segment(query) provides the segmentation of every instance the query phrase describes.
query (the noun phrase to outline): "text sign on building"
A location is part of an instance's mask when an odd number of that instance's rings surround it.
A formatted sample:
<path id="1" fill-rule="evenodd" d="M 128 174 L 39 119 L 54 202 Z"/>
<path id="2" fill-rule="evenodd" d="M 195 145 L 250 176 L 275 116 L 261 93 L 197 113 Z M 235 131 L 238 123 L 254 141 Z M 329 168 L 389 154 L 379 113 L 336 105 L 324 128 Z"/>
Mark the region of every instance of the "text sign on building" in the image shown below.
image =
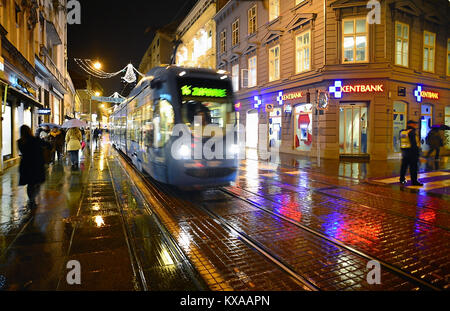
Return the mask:
<path id="1" fill-rule="evenodd" d="M 342 98 L 342 93 L 365 93 L 380 92 L 384 92 L 384 85 L 382 84 L 362 84 L 348 85 L 344 85 L 343 86 L 342 81 L 338 80 L 336 82 L 335 80 L 334 85 L 333 85 L 329 87 L 329 93 L 333 95 L 335 99 L 336 98 Z"/>
<path id="2" fill-rule="evenodd" d="M 112 103 L 120 104 L 121 103 L 125 100 L 121 98 L 107 97 L 92 96 L 92 98 L 91 99 L 95 101 L 105 102 Z"/>
<path id="3" fill-rule="evenodd" d="M 283 94 L 283 91 L 278 92 L 277 101 L 280 104 L 278 105 L 283 105 L 284 103 L 282 102 L 286 101 L 298 99 L 302 98 L 304 94 L 302 93 L 304 92 L 293 92 L 285 94 Z"/>
<path id="4" fill-rule="evenodd" d="M 439 98 L 439 93 L 434 91 L 427 90 L 423 90 L 422 86 L 420 85 L 418 85 L 416 89 L 414 91 L 414 96 L 416 97 L 417 101 L 418 102 L 422 102 L 423 97 L 424 98 L 427 99 L 438 100 Z"/>
<path id="5" fill-rule="evenodd" d="M 49 108 L 45 108 L 43 109 L 38 109 L 37 111 L 38 115 L 51 115 L 51 109 Z"/>
<path id="6" fill-rule="evenodd" d="M 193 87 L 190 85 L 185 85 L 181 87 L 182 95 L 184 96 L 205 97 L 213 97 L 222 98 L 227 97 L 227 90 L 225 89 L 212 88 L 202 87 Z"/>

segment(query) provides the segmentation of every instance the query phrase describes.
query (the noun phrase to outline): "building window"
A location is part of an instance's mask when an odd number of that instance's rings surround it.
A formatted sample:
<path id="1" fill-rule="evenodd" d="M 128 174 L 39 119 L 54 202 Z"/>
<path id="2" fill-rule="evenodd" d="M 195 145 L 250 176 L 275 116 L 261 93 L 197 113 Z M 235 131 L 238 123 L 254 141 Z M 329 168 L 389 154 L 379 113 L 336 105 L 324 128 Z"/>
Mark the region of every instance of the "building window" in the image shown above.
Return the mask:
<path id="1" fill-rule="evenodd" d="M 232 46 L 234 46 L 238 44 L 239 42 L 239 19 L 232 24 Z"/>
<path id="2" fill-rule="evenodd" d="M 424 45 L 423 50 L 424 48 L 423 55 L 423 70 L 426 71 L 430 72 L 434 72 L 434 68 L 435 48 L 435 39 L 436 35 L 433 33 L 426 31 L 424 31 Z"/>
<path id="3" fill-rule="evenodd" d="M 408 67 L 409 40 L 409 25 L 398 22 L 396 22 L 396 31 L 395 35 L 396 39 L 395 54 L 395 64 L 398 65 Z"/>
<path id="4" fill-rule="evenodd" d="M 277 18 L 278 18 L 280 10 L 280 5 L 279 0 L 269 0 L 269 21 L 271 21 Z"/>
<path id="5" fill-rule="evenodd" d="M 447 75 L 449 75 L 450 77 L 450 39 L 448 39 L 447 44 Z"/>
<path id="6" fill-rule="evenodd" d="M 298 73 L 306 71 L 311 69 L 310 66 L 310 31 L 307 32 L 300 35 L 296 37 L 296 73 Z"/>
<path id="7" fill-rule="evenodd" d="M 280 46 L 277 46 L 272 48 L 269 51 L 269 82 L 280 79 Z"/>
<path id="8" fill-rule="evenodd" d="M 249 10 L 248 11 L 248 35 L 254 34 L 256 31 L 256 5 L 255 5 Z"/>
<path id="9" fill-rule="evenodd" d="M 223 30 L 220 34 L 220 51 L 221 53 L 225 53 L 226 49 L 226 30 Z"/>
<path id="10" fill-rule="evenodd" d="M 239 64 L 236 64 L 232 66 L 232 81 L 233 89 L 235 92 L 239 90 Z"/>
<path id="11" fill-rule="evenodd" d="M 368 48 L 367 44 L 368 40 L 367 24 L 365 18 L 360 18 L 356 19 L 348 19 L 343 21 L 343 62 L 346 63 L 364 62 L 368 61 Z"/>
<path id="12" fill-rule="evenodd" d="M 258 57 L 254 56 L 248 59 L 248 87 L 252 87 L 256 86 L 257 82 L 257 58 Z"/>

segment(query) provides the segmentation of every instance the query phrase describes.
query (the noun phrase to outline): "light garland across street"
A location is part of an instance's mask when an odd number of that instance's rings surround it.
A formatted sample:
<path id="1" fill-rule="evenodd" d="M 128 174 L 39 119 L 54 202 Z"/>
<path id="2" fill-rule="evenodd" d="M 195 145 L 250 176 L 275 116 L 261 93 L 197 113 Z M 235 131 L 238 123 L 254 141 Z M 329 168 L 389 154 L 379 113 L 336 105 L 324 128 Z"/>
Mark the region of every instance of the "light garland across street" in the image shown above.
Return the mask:
<path id="1" fill-rule="evenodd" d="M 94 67 L 92 60 L 88 59 L 80 59 L 74 58 L 75 62 L 80 66 L 80 68 L 90 75 L 100 79 L 107 79 L 112 78 L 120 74 L 125 71 L 126 72 L 124 77 L 121 78 L 128 83 L 133 83 L 137 80 L 136 73 L 143 77 L 146 76 L 139 72 L 131 63 L 129 64 L 121 70 L 113 73 L 108 73 Z"/>

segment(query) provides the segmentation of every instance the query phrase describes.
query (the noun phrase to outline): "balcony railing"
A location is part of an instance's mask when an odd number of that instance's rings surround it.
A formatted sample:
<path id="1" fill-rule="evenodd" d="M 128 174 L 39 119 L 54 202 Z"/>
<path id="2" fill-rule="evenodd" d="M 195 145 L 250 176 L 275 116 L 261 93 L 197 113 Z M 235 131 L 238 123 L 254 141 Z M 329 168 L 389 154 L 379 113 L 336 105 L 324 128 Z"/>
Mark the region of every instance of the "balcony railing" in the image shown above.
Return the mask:
<path id="1" fill-rule="evenodd" d="M 66 80 L 65 77 L 59 70 L 53 61 L 48 52 L 47 48 L 43 45 L 41 45 L 41 51 L 40 55 L 44 61 L 45 66 L 48 68 L 51 73 L 60 84 L 65 88 L 67 88 Z"/>

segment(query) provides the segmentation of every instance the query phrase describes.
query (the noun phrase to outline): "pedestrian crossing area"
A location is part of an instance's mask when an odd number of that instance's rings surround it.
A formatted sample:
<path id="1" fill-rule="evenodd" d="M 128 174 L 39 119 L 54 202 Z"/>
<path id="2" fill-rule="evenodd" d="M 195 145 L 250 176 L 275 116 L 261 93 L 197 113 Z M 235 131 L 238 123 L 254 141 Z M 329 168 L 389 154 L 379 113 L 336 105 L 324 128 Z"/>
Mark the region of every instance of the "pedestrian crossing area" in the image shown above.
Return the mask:
<path id="1" fill-rule="evenodd" d="M 443 194 L 450 194 L 450 171 L 435 171 L 431 172 L 427 172 L 418 174 L 418 179 L 424 186 L 412 186 L 410 180 L 410 176 L 407 176 L 406 178 L 408 182 L 404 187 L 411 189 L 415 189 L 427 191 L 431 191 Z M 388 185 L 400 184 L 399 180 L 399 176 L 393 177 L 372 180 L 375 182 Z"/>

